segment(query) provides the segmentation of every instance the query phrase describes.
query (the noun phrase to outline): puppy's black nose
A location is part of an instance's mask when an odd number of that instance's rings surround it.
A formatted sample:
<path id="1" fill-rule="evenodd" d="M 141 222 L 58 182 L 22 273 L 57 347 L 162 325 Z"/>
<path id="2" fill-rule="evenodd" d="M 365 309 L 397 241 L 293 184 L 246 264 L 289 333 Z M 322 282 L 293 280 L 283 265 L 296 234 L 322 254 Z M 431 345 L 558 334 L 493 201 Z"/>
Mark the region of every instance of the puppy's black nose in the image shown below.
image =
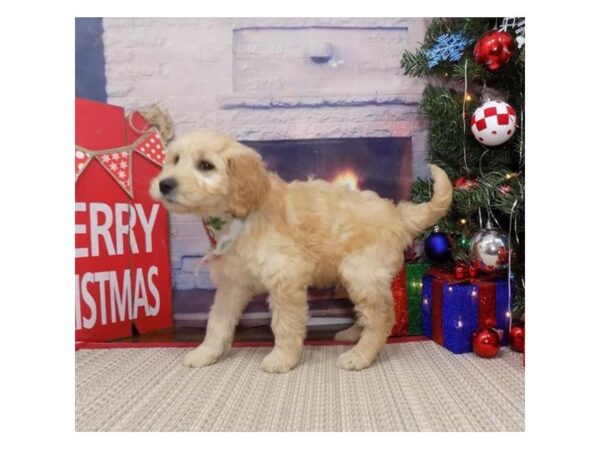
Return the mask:
<path id="1" fill-rule="evenodd" d="M 177 181 L 173 178 L 168 178 L 159 182 L 159 188 L 162 194 L 165 195 L 169 193 L 177 186 Z"/>

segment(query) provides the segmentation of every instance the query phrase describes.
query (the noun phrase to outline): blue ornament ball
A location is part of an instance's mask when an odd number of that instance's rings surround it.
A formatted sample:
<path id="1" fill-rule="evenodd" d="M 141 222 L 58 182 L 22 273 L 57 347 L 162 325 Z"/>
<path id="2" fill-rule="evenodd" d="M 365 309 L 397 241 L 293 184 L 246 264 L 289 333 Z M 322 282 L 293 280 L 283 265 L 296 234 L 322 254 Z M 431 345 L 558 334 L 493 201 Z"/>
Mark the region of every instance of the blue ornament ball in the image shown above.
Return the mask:
<path id="1" fill-rule="evenodd" d="M 426 256 L 432 261 L 439 263 L 450 259 L 452 255 L 451 252 L 451 243 L 449 237 L 445 233 L 439 232 L 433 232 L 425 241 L 424 247 Z"/>

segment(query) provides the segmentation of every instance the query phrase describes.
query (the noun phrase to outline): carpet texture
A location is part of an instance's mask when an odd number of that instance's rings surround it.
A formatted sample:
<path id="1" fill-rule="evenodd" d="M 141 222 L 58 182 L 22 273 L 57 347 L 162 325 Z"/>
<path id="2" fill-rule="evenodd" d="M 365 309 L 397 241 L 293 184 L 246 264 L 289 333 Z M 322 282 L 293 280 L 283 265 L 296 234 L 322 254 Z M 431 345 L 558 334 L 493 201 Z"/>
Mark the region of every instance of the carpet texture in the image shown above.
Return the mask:
<path id="1" fill-rule="evenodd" d="M 482 359 L 473 354 L 455 355 L 430 341 L 386 345 L 376 363 L 368 369 L 358 372 L 341 371 L 335 366 L 338 356 L 350 348 L 346 346 L 304 346 L 301 364 L 288 374 L 274 375 L 261 372 L 258 366 L 271 348 L 232 348 L 218 364 L 200 369 L 189 369 L 180 365 L 180 358 L 189 348 L 163 348 L 80 350 L 76 352 L 76 405 L 75 427 L 77 431 L 524 431 L 524 372 L 521 355 L 505 347 L 495 359 Z"/>

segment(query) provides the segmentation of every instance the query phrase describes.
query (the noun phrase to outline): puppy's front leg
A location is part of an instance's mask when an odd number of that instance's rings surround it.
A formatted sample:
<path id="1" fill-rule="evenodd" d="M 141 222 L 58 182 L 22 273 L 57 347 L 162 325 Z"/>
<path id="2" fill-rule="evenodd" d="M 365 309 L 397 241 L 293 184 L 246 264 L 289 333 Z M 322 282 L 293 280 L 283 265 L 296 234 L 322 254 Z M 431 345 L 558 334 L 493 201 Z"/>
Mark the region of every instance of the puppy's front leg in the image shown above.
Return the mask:
<path id="1" fill-rule="evenodd" d="M 302 286 L 287 285 L 278 287 L 270 292 L 270 301 L 273 313 L 271 326 L 275 337 L 275 347 L 263 361 L 260 369 L 270 373 L 282 373 L 287 372 L 297 365 L 299 361 L 306 332 L 307 311 L 308 307 L 306 291 Z"/>
<path id="2" fill-rule="evenodd" d="M 240 318 L 244 308 L 252 296 L 252 292 L 248 289 L 239 286 L 227 285 L 228 286 L 219 287 L 215 296 L 215 301 L 209 314 L 207 329 L 205 338 L 203 342 L 200 346 L 186 354 L 183 359 L 183 365 L 189 367 L 201 367 L 209 365 L 215 362 L 230 345 L 233 340 L 235 328 Z"/>

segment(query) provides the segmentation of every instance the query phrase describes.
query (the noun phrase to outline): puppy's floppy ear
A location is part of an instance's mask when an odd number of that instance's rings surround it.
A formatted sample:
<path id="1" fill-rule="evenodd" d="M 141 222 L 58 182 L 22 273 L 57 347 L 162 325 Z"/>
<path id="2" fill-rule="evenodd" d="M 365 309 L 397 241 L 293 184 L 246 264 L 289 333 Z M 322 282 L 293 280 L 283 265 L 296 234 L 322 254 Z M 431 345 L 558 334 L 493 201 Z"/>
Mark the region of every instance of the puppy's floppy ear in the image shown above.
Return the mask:
<path id="1" fill-rule="evenodd" d="M 238 154 L 227 159 L 227 170 L 229 185 L 229 189 L 227 197 L 227 206 L 230 212 L 237 218 L 245 218 L 253 210 L 258 207 L 265 197 L 269 189 L 269 181 L 267 173 L 262 160 L 258 154 Z"/>

